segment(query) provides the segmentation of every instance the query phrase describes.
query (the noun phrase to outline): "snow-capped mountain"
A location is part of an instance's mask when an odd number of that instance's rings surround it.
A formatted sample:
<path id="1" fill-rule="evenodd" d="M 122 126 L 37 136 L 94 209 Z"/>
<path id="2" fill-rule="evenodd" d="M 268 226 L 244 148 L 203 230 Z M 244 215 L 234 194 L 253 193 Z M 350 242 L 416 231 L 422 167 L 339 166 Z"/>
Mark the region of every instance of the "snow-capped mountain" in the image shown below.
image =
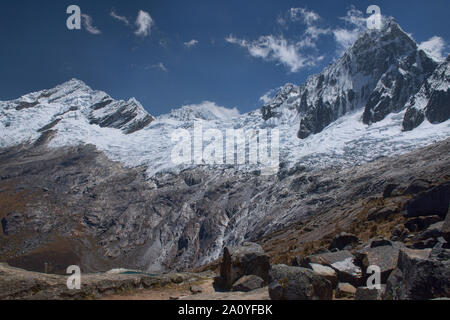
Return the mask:
<path id="1" fill-rule="evenodd" d="M 399 156 L 410 151 L 450 137 L 449 58 L 440 64 L 428 57 L 394 21 L 390 20 L 381 31 L 366 31 L 342 57 L 319 74 L 311 76 L 303 85 L 288 84 L 281 88 L 274 98 L 260 109 L 244 114 L 208 102 L 183 107 L 154 118 L 135 99 L 116 101 L 104 92 L 93 90 L 80 80 L 71 80 L 52 89 L 28 94 L 15 100 L 0 102 L 0 192 L 13 206 L 2 211 L 0 231 L 9 238 L 0 245 L 0 256 L 19 258 L 49 248 L 56 262 L 60 257 L 65 268 L 68 256 L 86 270 L 95 271 L 116 267 L 138 268 L 154 272 L 198 266 L 217 259 L 226 245 L 237 245 L 246 240 L 256 240 L 324 210 L 381 194 L 388 183 L 395 181 L 406 186 L 414 179 L 434 176 L 435 181 L 446 176 L 446 157 L 439 157 L 449 148 L 446 140 L 438 147 Z M 280 172 L 275 176 L 258 175 L 257 166 L 251 164 L 206 166 L 201 163 L 172 163 L 173 142 L 172 134 L 179 129 L 194 135 L 196 124 L 206 129 L 242 129 L 255 137 L 255 129 L 279 129 Z M 17 207 L 15 194 L 26 193 Z M 247 141 L 237 139 L 236 150 Z M 60 250 L 61 257 L 53 254 L 54 247 Z M 389 158 L 357 166 L 385 156 Z M 70 244 L 65 247 L 59 239 Z"/>
<path id="2" fill-rule="evenodd" d="M 0 103 L 0 146 L 5 147 L 27 142 L 41 144 L 46 143 L 50 147 L 73 146 L 81 144 L 93 144 L 113 159 L 131 167 L 146 165 L 150 176 L 161 171 L 176 170 L 192 166 L 188 164 L 176 166 L 171 160 L 172 145 L 171 134 L 178 128 L 193 130 L 194 122 L 201 122 L 204 129 L 218 129 L 224 131 L 229 128 L 249 130 L 268 129 L 278 129 L 280 133 L 280 156 L 283 167 L 294 166 L 299 163 L 314 167 L 324 167 L 334 164 L 355 164 L 367 162 L 383 156 L 402 153 L 450 136 L 449 110 L 450 106 L 449 93 L 448 59 L 440 65 L 419 48 L 417 44 L 402 30 L 394 20 L 389 19 L 382 30 L 368 30 L 362 33 L 353 46 L 346 51 L 342 57 L 319 74 L 311 76 L 303 85 L 288 84 L 281 88 L 276 96 L 259 110 L 242 115 L 235 109 L 227 109 L 210 102 L 182 107 L 162 116 L 154 117 L 147 113 L 139 102 L 133 98 L 127 101 L 116 101 L 104 92 L 92 90 L 80 80 L 71 80 L 52 89 L 28 94 L 16 100 Z M 240 165 L 239 170 L 255 169 L 250 165 Z M 413 132 L 403 131 L 417 127 Z"/>
<path id="3" fill-rule="evenodd" d="M 19 140 L 28 139 L 34 140 L 36 133 L 46 131 L 56 126 L 61 121 L 65 119 L 82 119 L 92 125 L 97 125 L 102 128 L 109 128 L 120 129 L 124 134 L 129 134 L 139 130 L 151 123 L 155 119 L 146 112 L 140 103 L 134 98 L 127 101 L 116 101 L 104 92 L 92 90 L 81 81 L 73 79 L 52 89 L 28 94 L 16 100 L 1 103 L 2 124 L 7 135 L 9 127 L 14 135 L 18 133 L 16 129 L 20 128 L 19 136 L 14 138 Z"/>
<path id="4" fill-rule="evenodd" d="M 275 117 L 282 117 L 282 113 L 290 113 L 295 109 L 300 123 L 298 137 L 304 139 L 313 134 L 319 133 L 330 124 L 342 116 L 364 108 L 362 121 L 366 124 L 371 124 L 383 120 L 389 113 L 401 111 L 410 97 L 419 90 L 425 79 L 429 77 L 436 67 L 436 63 L 422 51 L 418 49 L 418 45 L 405 33 L 393 19 L 388 19 L 381 30 L 368 30 L 364 32 L 350 49 L 346 51 L 342 57 L 319 74 L 310 77 L 305 84 L 298 87 L 291 84 L 286 85 L 274 99 L 263 107 L 263 115 L 266 120 Z"/>

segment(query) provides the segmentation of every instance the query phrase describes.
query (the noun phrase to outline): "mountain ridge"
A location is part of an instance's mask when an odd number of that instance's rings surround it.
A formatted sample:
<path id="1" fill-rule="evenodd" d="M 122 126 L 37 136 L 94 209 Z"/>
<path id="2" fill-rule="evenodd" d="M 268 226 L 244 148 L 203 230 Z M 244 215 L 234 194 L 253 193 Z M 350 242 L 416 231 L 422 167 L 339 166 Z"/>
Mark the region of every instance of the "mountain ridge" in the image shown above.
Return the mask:
<path id="1" fill-rule="evenodd" d="M 318 168 L 336 164 L 359 164 L 396 153 L 400 154 L 448 137 L 450 129 L 446 122 L 450 117 L 448 113 L 449 97 L 445 90 L 440 94 L 440 88 L 450 83 L 449 79 L 438 70 L 448 70 L 449 58 L 440 64 L 431 59 L 394 20 L 390 18 L 381 31 L 364 31 L 353 46 L 346 51 L 342 57 L 318 74 L 311 75 L 303 85 L 287 84 L 282 87 L 272 100 L 257 110 L 241 115 L 236 110 L 219 107 L 210 102 L 175 109 L 167 114 L 155 117 L 148 113 L 134 97 L 126 101 L 117 101 L 104 92 L 93 90 L 80 80 L 73 79 L 54 88 L 28 94 L 18 99 L 0 103 L 0 146 L 9 147 L 25 142 L 46 144 L 50 147 L 73 146 L 81 144 L 92 144 L 109 155 L 110 159 L 119 161 L 130 167 L 143 165 L 148 167 L 149 176 L 166 171 L 178 172 L 193 165 L 177 166 L 170 161 L 172 143 L 170 134 L 179 129 L 186 129 L 192 134 L 194 122 L 202 121 L 204 129 L 219 129 L 223 131 L 229 128 L 246 130 L 279 129 L 281 166 L 294 167 L 301 164 Z M 411 102 L 417 94 L 415 101 L 421 101 L 426 105 L 430 99 L 433 103 L 429 108 L 413 106 Z M 244 165 L 235 169 L 246 171 L 258 170 L 256 166 Z M 427 88 L 432 88 L 434 93 L 429 93 Z"/>
<path id="2" fill-rule="evenodd" d="M 281 117 L 285 109 L 296 110 L 300 121 L 298 135 L 299 139 L 304 139 L 313 134 L 319 133 L 332 123 L 342 116 L 360 109 L 365 109 L 361 120 L 367 125 L 381 121 L 390 113 L 404 110 L 411 96 L 415 95 L 423 84 L 438 66 L 438 63 L 421 50 L 416 42 L 391 18 L 385 24 L 381 30 L 367 30 L 361 33 L 358 39 L 335 63 L 325 68 L 321 73 L 310 76 L 304 84 L 297 86 L 290 84 L 286 84 L 273 99 L 262 107 L 261 111 L 266 121 L 274 117 Z"/>

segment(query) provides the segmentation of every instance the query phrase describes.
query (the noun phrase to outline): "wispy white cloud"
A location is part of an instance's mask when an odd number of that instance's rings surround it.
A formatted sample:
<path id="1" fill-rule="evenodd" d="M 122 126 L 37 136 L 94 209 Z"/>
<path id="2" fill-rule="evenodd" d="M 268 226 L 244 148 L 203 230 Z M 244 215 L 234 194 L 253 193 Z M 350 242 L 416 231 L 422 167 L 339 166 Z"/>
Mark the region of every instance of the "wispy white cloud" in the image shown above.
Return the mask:
<path id="1" fill-rule="evenodd" d="M 284 16 L 278 18 L 278 23 L 287 27 L 288 22 L 298 22 L 302 23 L 307 26 L 298 45 L 311 48 L 316 48 L 316 43 L 319 37 L 331 34 L 331 30 L 327 27 L 324 27 L 323 25 L 321 16 L 317 13 L 313 11 L 309 10 L 305 8 L 291 8 Z"/>
<path id="2" fill-rule="evenodd" d="M 445 59 L 445 55 L 444 51 L 446 48 L 446 43 L 444 39 L 440 37 L 436 36 L 434 36 L 428 40 L 424 42 L 423 42 L 419 45 L 419 49 L 423 50 L 424 51 L 431 57 L 437 61 L 442 61 Z"/>
<path id="3" fill-rule="evenodd" d="M 151 27 L 154 25 L 154 21 L 148 12 L 141 10 L 140 10 L 136 19 L 135 23 L 138 28 L 135 32 L 136 35 L 139 36 L 145 37 L 149 35 L 151 31 Z"/>
<path id="4" fill-rule="evenodd" d="M 301 22 L 305 24 L 306 28 L 300 39 L 293 40 L 285 38 L 283 35 L 268 35 L 259 37 L 257 40 L 251 41 L 239 39 L 232 35 L 225 38 L 228 43 L 235 44 L 247 49 L 251 56 L 269 61 L 274 61 L 283 65 L 289 68 L 290 72 L 297 72 L 303 68 L 313 66 L 323 60 L 324 56 L 313 54 L 307 54 L 305 51 L 312 49 L 316 50 L 316 45 L 319 38 L 324 35 L 331 34 L 331 30 L 327 28 L 323 28 L 320 24 L 321 17 L 316 13 L 303 8 L 291 8 L 288 12 L 283 15 L 278 17 L 277 23 L 286 27 L 289 22 Z"/>
<path id="5" fill-rule="evenodd" d="M 320 20 L 320 17 L 316 12 L 308 10 L 305 8 L 291 8 L 289 11 L 290 19 L 293 21 L 303 21 L 305 24 L 310 25 L 319 20 Z"/>
<path id="6" fill-rule="evenodd" d="M 310 66 L 314 66 L 317 62 L 322 60 L 324 57 L 308 56 L 304 55 L 298 50 L 300 49 L 297 43 L 290 42 L 281 36 L 276 36 L 270 35 L 266 36 L 262 36 L 258 39 L 254 41 L 249 41 L 237 38 L 232 35 L 230 35 L 224 39 L 229 43 L 238 45 L 248 50 L 249 54 L 254 57 L 263 59 L 269 61 L 275 61 L 289 68 L 290 72 L 296 72 L 305 67 Z"/>
<path id="7" fill-rule="evenodd" d="M 365 29 L 367 24 L 367 20 L 361 11 L 352 6 L 347 12 L 346 16 L 339 18 L 347 24 L 346 28 L 337 28 L 333 30 L 333 34 L 338 46 L 338 52 L 341 54 L 348 48 L 353 45 L 358 38 L 359 34 Z"/>
<path id="8" fill-rule="evenodd" d="M 187 48 L 191 48 L 195 46 L 199 43 L 198 40 L 193 39 L 187 42 L 184 42 L 184 46 Z"/>
<path id="9" fill-rule="evenodd" d="M 348 48 L 353 45 L 356 40 L 357 40 L 359 33 L 360 32 L 355 29 L 351 30 L 342 28 L 339 28 L 334 30 L 333 29 L 333 33 L 336 41 L 339 47 L 339 51 L 344 51 Z"/>
<path id="10" fill-rule="evenodd" d="M 124 16 L 121 16 L 116 13 L 114 8 L 112 8 L 110 12 L 110 16 L 115 19 L 122 22 L 126 25 L 128 26 L 130 24 L 128 19 Z"/>
<path id="11" fill-rule="evenodd" d="M 87 32 L 91 33 L 92 34 L 97 35 L 103 33 L 98 28 L 93 25 L 93 21 L 92 17 L 86 14 L 82 14 L 82 19 L 83 25 Z"/>
<path id="12" fill-rule="evenodd" d="M 168 72 L 168 70 L 165 65 L 161 62 L 160 63 L 152 65 L 151 66 L 152 68 L 156 68 L 161 70 L 165 72 Z"/>
<path id="13" fill-rule="evenodd" d="M 367 24 L 367 18 L 365 18 L 363 12 L 357 9 L 353 6 L 352 5 L 348 11 L 347 10 L 346 16 L 339 18 L 347 23 L 361 29 L 365 28 Z"/>

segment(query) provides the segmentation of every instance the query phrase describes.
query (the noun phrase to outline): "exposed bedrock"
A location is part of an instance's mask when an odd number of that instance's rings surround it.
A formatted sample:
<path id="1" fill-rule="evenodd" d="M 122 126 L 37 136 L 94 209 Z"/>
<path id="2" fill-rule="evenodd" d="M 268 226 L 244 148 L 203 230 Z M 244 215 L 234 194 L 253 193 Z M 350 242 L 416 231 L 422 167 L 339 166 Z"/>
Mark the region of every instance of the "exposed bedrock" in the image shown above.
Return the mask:
<path id="1" fill-rule="evenodd" d="M 261 176 L 257 173 L 242 173 L 233 169 L 215 170 L 204 167 L 183 171 L 178 174 L 165 173 L 149 178 L 144 167 L 128 168 L 110 160 L 92 145 L 48 149 L 44 146 L 26 145 L 0 150 L 0 260 L 26 269 L 43 272 L 45 263 L 50 272 L 64 273 L 68 264 L 80 264 L 84 272 L 103 271 L 116 267 L 153 271 L 184 270 L 211 262 L 221 255 L 225 246 L 237 246 L 246 241 L 255 241 L 315 215 L 318 211 L 333 214 L 335 208 L 343 209 L 351 203 L 372 197 L 383 197 L 387 185 L 396 185 L 395 190 L 390 190 L 389 194 L 411 193 L 411 184 L 419 179 L 428 181 L 430 187 L 415 197 L 425 197 L 423 193 L 448 181 L 450 177 L 450 139 L 402 156 L 394 156 L 352 168 L 333 168 L 313 171 L 303 167 L 296 170 L 282 170 L 275 176 Z M 325 219 L 322 234 L 331 233 L 335 227 L 334 219 Z M 375 222 L 382 217 L 376 209 L 372 215 Z"/>

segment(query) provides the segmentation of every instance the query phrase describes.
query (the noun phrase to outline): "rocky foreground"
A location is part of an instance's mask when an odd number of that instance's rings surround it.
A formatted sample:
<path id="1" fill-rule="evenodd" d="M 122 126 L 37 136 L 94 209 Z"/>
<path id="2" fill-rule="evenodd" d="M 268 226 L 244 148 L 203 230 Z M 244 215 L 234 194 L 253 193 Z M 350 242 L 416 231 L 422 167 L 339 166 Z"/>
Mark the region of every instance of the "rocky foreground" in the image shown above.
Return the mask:
<path id="1" fill-rule="evenodd" d="M 414 180 L 405 188 L 395 184 L 388 184 L 379 199 L 371 199 L 379 204 L 359 215 L 345 232 L 336 227 L 334 237 L 323 236 L 317 247 L 315 241 L 306 242 L 301 252 L 292 247 L 287 248 L 294 258 L 283 264 L 274 262 L 288 259 L 283 250 L 273 252 L 276 242 L 280 248 L 293 240 L 292 233 L 299 229 L 298 225 L 262 238 L 260 242 L 268 249 L 267 253 L 260 244 L 248 242 L 236 247 L 225 246 L 221 259 L 195 272 L 150 274 L 138 271 L 116 270 L 105 273 L 83 274 L 81 290 L 71 290 L 67 288 L 67 276 L 38 273 L 12 267 L 4 263 L 0 265 L 0 299 L 132 299 L 235 300 L 241 299 L 246 300 L 322 300 L 341 299 L 372 300 L 421 300 L 450 298 L 450 212 L 449 207 L 450 181 L 434 185 L 424 180 Z M 297 242 L 304 236 L 318 234 L 313 228 L 304 227 L 323 218 L 320 214 L 300 224 L 301 228 Z M 368 241 L 364 227 L 372 223 L 381 228 L 380 233 L 370 229 Z M 404 202 L 385 206 L 385 201 L 393 198 Z M 377 282 L 370 280 L 375 266 L 378 270 Z M 373 284 L 378 284 L 379 288 L 372 288 Z"/>
<path id="2" fill-rule="evenodd" d="M 259 290 L 256 297 L 262 298 L 261 290 L 274 299 L 328 299 L 332 298 L 425 299 L 449 297 L 449 230 L 448 213 L 450 197 L 450 139 L 401 156 L 394 156 L 356 167 L 315 170 L 299 167 L 293 170 L 281 170 L 278 176 L 268 178 L 253 174 L 233 174 L 201 168 L 185 171 L 178 175 L 164 174 L 147 181 L 142 168 L 129 169 L 111 161 L 92 146 L 49 150 L 41 145 L 26 145 L 2 150 L 0 154 L 0 219 L 0 259 L 15 267 L 36 272 L 23 271 L 2 265 L 0 272 L 1 299 L 71 299 L 100 298 L 127 291 L 155 289 L 142 281 L 155 280 L 158 288 L 174 282 L 166 277 L 174 272 L 181 272 L 182 277 L 204 277 L 185 272 L 215 270 L 221 265 L 221 277 L 214 280 L 214 287 L 229 297 L 236 297 L 236 292 Z M 64 290 L 66 277 L 43 274 L 45 265 L 49 273 L 64 274 L 68 265 L 79 265 L 89 280 L 79 293 Z M 380 266 L 382 290 L 368 291 L 365 287 L 370 265 Z M 114 268 L 143 269 L 142 275 L 107 276 L 101 273 Z M 189 298 L 191 281 L 182 281 Z M 113 286 L 102 293 L 103 282 Z M 255 242 L 259 244 L 241 247 L 245 241 Z M 149 267 L 158 266 L 161 271 L 151 271 Z M 156 278 L 145 272 L 160 274 Z M 205 281 L 213 281 L 210 274 Z M 213 290 L 210 286 L 202 291 Z"/>
<path id="3" fill-rule="evenodd" d="M 190 284 L 194 286 L 207 280 L 212 277 L 210 273 L 175 273 L 156 275 L 151 275 L 135 272 L 126 273 L 114 272 L 81 275 L 81 287 L 79 290 L 75 289 L 68 289 L 67 282 L 69 276 L 55 275 L 26 271 L 22 269 L 15 268 L 3 263 L 0 266 L 0 300 L 59 300 L 98 299 L 119 294 L 123 297 L 140 289 L 157 290 L 164 288 L 168 289 L 174 286 L 178 286 Z"/>

